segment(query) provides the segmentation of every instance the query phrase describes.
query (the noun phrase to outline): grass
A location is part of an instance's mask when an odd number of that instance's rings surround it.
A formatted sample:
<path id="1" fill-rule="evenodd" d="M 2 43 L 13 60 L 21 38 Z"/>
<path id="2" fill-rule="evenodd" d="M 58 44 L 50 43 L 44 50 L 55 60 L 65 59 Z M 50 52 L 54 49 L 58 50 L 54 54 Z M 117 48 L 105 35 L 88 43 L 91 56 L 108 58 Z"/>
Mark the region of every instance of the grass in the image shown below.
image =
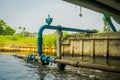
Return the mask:
<path id="1" fill-rule="evenodd" d="M 37 37 L 24 37 L 24 38 L 20 36 L 16 35 L 10 36 L 12 35 L 8 35 L 6 36 L 0 35 L 0 45 L 5 44 L 32 44 L 37 45 Z M 56 44 L 56 33 L 52 33 L 54 34 L 43 35 L 43 46 L 48 46 L 49 47 L 57 45 Z M 67 33 L 65 31 L 63 34 L 62 40 L 66 38 L 67 37 Z"/>
<path id="2" fill-rule="evenodd" d="M 8 43 L 13 44 L 37 44 L 37 38 L 33 37 L 35 38 L 31 37 L 22 38 L 18 36 L 9 36 L 11 35 L 7 36 L 2 36 L 1 34 L 0 39 L 0 45 L 5 44 L 10 44 Z"/>

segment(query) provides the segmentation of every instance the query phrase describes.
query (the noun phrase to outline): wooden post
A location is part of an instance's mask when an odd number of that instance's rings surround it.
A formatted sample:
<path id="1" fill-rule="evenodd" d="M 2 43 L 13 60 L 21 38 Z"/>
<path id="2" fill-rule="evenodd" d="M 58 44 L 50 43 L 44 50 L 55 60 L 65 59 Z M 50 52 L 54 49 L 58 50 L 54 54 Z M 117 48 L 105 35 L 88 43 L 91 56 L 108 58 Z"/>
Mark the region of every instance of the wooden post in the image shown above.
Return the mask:
<path id="1" fill-rule="evenodd" d="M 61 40 L 62 34 L 61 30 L 57 30 L 56 32 L 57 44 L 57 58 L 58 56 L 61 60 Z"/>
<path id="2" fill-rule="evenodd" d="M 84 40 L 82 40 L 82 58 L 84 55 Z"/>
<path id="3" fill-rule="evenodd" d="M 92 55 L 94 59 L 95 57 L 95 40 L 93 38 L 93 55 Z"/>

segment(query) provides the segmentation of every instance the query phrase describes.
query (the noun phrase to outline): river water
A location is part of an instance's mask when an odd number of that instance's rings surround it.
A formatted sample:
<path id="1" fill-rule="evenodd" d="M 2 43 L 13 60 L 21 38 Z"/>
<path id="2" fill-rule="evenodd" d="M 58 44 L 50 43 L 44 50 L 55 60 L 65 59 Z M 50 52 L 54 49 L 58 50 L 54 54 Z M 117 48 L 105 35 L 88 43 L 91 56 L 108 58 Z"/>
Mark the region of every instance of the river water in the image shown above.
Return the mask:
<path id="1" fill-rule="evenodd" d="M 90 69 L 74 67 L 70 66 L 66 66 L 66 70 L 64 71 L 62 71 L 58 69 L 56 64 L 51 64 L 47 66 L 42 66 L 39 62 L 39 64 L 36 62 L 32 62 L 28 63 L 24 60 L 11 55 L 3 54 L 1 54 L 0 57 L 0 80 L 120 80 L 120 73 L 105 72 L 103 71 Z M 97 59 L 93 62 L 101 64 L 106 65 L 110 65 L 118 67 L 120 66 L 120 60 L 111 60 L 107 61 L 107 63 L 106 64 L 106 59 Z M 94 61 L 90 59 L 92 58 L 83 58 L 85 59 L 81 61 L 89 62 L 90 63 Z M 108 63 L 109 61 L 109 64 Z"/>

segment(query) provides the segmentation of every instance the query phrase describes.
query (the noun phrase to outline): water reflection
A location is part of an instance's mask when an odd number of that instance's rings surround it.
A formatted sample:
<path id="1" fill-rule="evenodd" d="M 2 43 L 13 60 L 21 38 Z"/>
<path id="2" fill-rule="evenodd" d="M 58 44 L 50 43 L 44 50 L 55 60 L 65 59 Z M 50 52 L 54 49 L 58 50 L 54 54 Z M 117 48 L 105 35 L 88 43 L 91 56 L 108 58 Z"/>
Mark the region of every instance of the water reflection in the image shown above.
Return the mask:
<path id="1" fill-rule="evenodd" d="M 64 71 L 62 71 L 57 68 L 57 64 L 52 64 L 51 66 L 51 64 L 47 66 L 44 66 L 39 63 L 32 61 L 28 63 L 27 64 L 26 60 L 20 59 L 13 56 L 7 55 L 0 55 L 0 80 L 120 80 L 120 74 L 108 72 L 106 72 L 99 70 L 90 69 L 82 68 L 78 67 L 66 66 L 66 70 Z M 118 60 L 109 60 L 98 58 L 92 59 L 94 58 L 84 57 L 85 58 L 79 57 L 80 58 L 76 57 L 62 57 L 68 59 L 69 59 L 73 60 L 72 59 L 84 62 L 93 63 L 93 64 L 95 63 L 105 65 L 115 66 L 119 67 L 120 65 L 120 61 Z"/>
<path id="2" fill-rule="evenodd" d="M 24 61 L 13 56 L 7 55 L 0 55 L 0 80 L 37 80 L 35 79 L 39 78 L 38 74 L 35 74 L 34 69 L 34 68 L 27 67 L 24 65 L 26 65 L 25 61 Z"/>

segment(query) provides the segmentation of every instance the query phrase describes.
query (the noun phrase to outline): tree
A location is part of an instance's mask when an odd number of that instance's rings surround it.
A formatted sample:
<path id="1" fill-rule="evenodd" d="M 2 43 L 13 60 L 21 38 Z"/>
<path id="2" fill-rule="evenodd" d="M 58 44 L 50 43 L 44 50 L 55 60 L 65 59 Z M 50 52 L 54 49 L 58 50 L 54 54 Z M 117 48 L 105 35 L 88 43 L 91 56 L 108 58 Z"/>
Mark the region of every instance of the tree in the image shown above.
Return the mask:
<path id="1" fill-rule="evenodd" d="M 15 32 L 15 30 L 13 29 L 4 22 L 4 20 L 0 20 L 0 35 L 13 35 Z"/>
<path id="2" fill-rule="evenodd" d="M 3 21 L 5 20 L 0 20 L 0 26 L 3 26 L 7 24 Z"/>
<path id="3" fill-rule="evenodd" d="M 0 34 L 1 36 L 4 32 L 4 30 L 3 26 L 7 25 L 6 24 L 3 20 L 0 20 Z"/>
<path id="4" fill-rule="evenodd" d="M 26 28 L 24 26 L 23 28 L 23 37 L 25 37 L 25 32 Z"/>
<path id="5" fill-rule="evenodd" d="M 19 25 L 19 29 L 22 29 L 21 25 L 20 27 Z"/>
<path id="6" fill-rule="evenodd" d="M 23 31 L 20 33 L 24 36 L 22 37 L 29 37 L 29 34 L 31 34 L 27 31 Z"/>
<path id="7" fill-rule="evenodd" d="M 110 27 L 110 23 L 105 19 L 107 18 L 103 17 L 104 25 L 103 33 L 104 32 L 112 32 L 111 28 Z"/>
<path id="8" fill-rule="evenodd" d="M 6 26 L 4 33 L 4 35 L 13 35 L 15 32 L 16 31 L 9 26 Z"/>
<path id="9" fill-rule="evenodd" d="M 25 32 L 26 28 L 24 27 L 19 26 L 19 29 L 22 29 L 22 33 L 21 31 L 23 37 L 25 37 Z"/>
<path id="10" fill-rule="evenodd" d="M 2 26 L 0 24 L 0 34 L 1 36 L 4 32 L 4 30 Z"/>
<path id="11" fill-rule="evenodd" d="M 25 29 L 27 28 L 23 27 L 23 31 L 27 30 Z"/>

